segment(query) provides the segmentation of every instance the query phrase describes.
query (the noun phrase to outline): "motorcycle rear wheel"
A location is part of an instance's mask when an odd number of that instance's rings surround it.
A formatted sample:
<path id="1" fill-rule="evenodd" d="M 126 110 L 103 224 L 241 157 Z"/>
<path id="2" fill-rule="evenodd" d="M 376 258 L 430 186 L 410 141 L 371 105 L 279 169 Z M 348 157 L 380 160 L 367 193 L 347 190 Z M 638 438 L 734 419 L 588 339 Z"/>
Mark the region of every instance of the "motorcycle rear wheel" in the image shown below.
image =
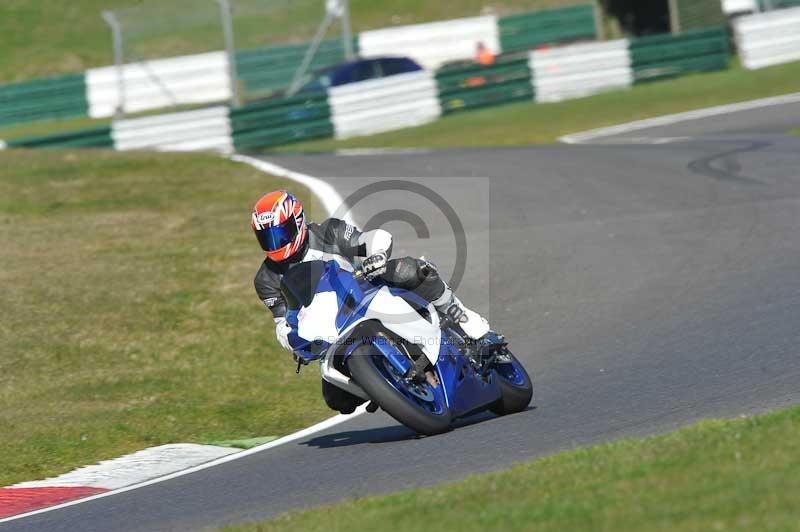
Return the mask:
<path id="1" fill-rule="evenodd" d="M 402 385 L 402 381 L 394 378 L 382 366 L 386 358 L 373 347 L 368 345 L 362 345 L 355 349 L 348 359 L 347 364 L 352 377 L 379 406 L 400 423 L 421 434 L 432 435 L 443 433 L 450 430 L 451 414 L 446 405 L 436 405 L 440 412 L 434 413 L 396 388 Z M 426 383 L 421 386 L 431 386 Z"/>

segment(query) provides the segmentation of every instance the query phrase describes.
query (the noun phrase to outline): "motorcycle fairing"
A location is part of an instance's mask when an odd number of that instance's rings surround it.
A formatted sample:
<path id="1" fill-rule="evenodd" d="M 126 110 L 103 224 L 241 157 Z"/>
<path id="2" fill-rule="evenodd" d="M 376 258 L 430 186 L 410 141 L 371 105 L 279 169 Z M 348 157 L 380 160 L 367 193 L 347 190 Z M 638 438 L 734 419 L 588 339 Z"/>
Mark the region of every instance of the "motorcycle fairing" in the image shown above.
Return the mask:
<path id="1" fill-rule="evenodd" d="M 366 393 L 353 381 L 334 367 L 332 356 L 344 342 L 348 346 L 341 352 L 346 360 L 359 345 L 369 343 L 383 354 L 390 363 L 404 374 L 410 367 L 410 360 L 390 341 L 376 341 L 376 337 L 356 335 L 358 325 L 371 320 L 380 321 L 385 328 L 406 341 L 419 345 L 424 354 L 437 370 L 441 385 L 438 393 L 443 393 L 446 403 L 455 418 L 480 409 L 500 398 L 500 390 L 491 371 L 487 376 L 477 375 L 471 363 L 459 350 L 457 338 L 450 332 L 443 336 L 438 314 L 434 307 L 411 292 L 377 283 L 360 283 L 334 262 L 327 262 L 324 274 L 320 277 L 313 300 L 307 306 L 287 312 L 287 321 L 292 327 L 289 339 L 292 347 L 310 359 L 323 358 L 320 366 L 322 377 L 329 382 L 364 399 L 368 399 Z"/>

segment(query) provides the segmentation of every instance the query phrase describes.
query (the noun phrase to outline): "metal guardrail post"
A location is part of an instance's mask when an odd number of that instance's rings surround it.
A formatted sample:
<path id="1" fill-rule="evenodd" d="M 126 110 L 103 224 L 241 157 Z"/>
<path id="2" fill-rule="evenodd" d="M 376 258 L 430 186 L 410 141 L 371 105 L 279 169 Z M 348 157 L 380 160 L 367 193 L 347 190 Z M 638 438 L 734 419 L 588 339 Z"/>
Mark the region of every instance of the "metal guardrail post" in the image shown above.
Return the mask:
<path id="1" fill-rule="evenodd" d="M 295 73 L 287 93 L 288 97 L 294 95 L 302 86 L 303 77 L 309 68 L 312 60 L 322 42 L 328 29 L 332 23 L 334 15 L 328 10 L 323 21 L 319 27 L 310 46 L 304 56 L 300 66 Z"/>
<path id="2" fill-rule="evenodd" d="M 593 8 L 594 10 L 594 17 L 596 37 L 597 40 L 604 41 L 605 39 L 605 30 L 603 16 L 603 12 L 599 2 L 599 0 L 595 0 Z"/>
<path id="3" fill-rule="evenodd" d="M 668 5 L 669 5 L 670 25 L 670 29 L 672 34 L 679 34 L 681 31 L 681 26 L 680 15 L 679 11 L 678 0 L 669 0 Z"/>
<path id="4" fill-rule="evenodd" d="M 120 118 L 124 116 L 126 99 L 125 90 L 123 55 L 122 30 L 118 20 L 112 11 L 102 11 L 101 15 L 103 19 L 110 27 L 112 35 L 114 58 L 117 82 L 118 96 L 117 106 L 115 110 L 115 117 Z"/>
<path id="5" fill-rule="evenodd" d="M 303 77 L 310 67 L 312 61 L 330 27 L 338 18 L 342 26 L 342 32 L 345 56 L 348 61 L 356 58 L 355 57 L 352 44 L 352 36 L 349 15 L 349 4 L 348 0 L 326 0 L 325 4 L 326 8 L 325 18 L 319 26 L 311 44 L 304 56 L 300 66 L 295 73 L 287 92 L 288 97 L 294 95 L 302 86 Z"/>
<path id="6" fill-rule="evenodd" d="M 350 19 L 349 0 L 340 0 L 341 6 L 341 12 L 340 16 L 342 29 L 342 36 L 344 40 L 344 46 L 345 56 L 348 61 L 352 61 L 355 57 L 353 47 L 353 43 Z"/>
<path id="7" fill-rule="evenodd" d="M 231 8 L 228 0 L 216 0 L 219 6 L 223 31 L 224 41 L 228 63 L 228 69 L 229 81 L 231 92 L 231 105 L 238 108 L 241 104 L 241 100 L 239 92 L 238 75 L 236 61 L 233 29 L 232 25 Z"/>

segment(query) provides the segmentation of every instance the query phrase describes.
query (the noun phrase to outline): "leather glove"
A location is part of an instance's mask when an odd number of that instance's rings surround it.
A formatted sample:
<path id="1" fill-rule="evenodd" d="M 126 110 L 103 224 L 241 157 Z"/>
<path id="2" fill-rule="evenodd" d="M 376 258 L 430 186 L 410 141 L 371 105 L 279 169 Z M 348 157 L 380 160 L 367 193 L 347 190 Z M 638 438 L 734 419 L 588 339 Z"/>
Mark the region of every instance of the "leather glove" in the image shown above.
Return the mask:
<path id="1" fill-rule="evenodd" d="M 292 348 L 289 342 L 288 335 L 292 330 L 291 326 L 287 323 L 285 319 L 281 318 L 276 321 L 276 336 L 281 346 L 287 350 L 292 351 Z"/>
<path id="2" fill-rule="evenodd" d="M 388 258 L 386 252 L 380 251 L 364 259 L 362 265 L 362 269 L 367 280 L 372 280 L 386 272 Z"/>

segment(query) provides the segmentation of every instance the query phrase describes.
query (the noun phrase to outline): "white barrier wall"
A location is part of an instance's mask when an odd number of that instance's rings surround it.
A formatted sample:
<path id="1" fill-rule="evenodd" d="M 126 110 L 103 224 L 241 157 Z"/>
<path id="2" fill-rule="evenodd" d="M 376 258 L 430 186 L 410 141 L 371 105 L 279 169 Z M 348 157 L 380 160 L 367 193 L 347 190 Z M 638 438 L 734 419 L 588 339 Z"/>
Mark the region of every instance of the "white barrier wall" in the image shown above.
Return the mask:
<path id="1" fill-rule="evenodd" d="M 738 13 L 745 13 L 749 12 L 751 13 L 759 10 L 758 4 L 757 0 L 722 0 L 722 10 L 727 15 Z"/>
<path id="2" fill-rule="evenodd" d="M 628 40 L 581 44 L 538 50 L 530 53 L 529 60 L 536 101 L 543 102 L 554 102 L 572 98 L 577 98 L 608 90 L 630 87 L 633 83 L 633 74 Z"/>
<path id="3" fill-rule="evenodd" d="M 424 71 L 410 73 L 335 87 L 329 90 L 328 97 L 336 138 L 345 138 L 375 133 L 419 125 L 436 120 L 441 114 L 435 78 L 432 73 Z"/>
<path id="4" fill-rule="evenodd" d="M 230 154 L 233 150 L 232 133 L 228 106 L 219 106 L 193 111 L 164 114 L 155 116 L 115 121 L 112 125 L 112 136 L 116 150 L 154 149 L 160 151 L 193 151 L 212 150 Z"/>
<path id="5" fill-rule="evenodd" d="M 227 56 L 223 51 L 200 54 L 127 64 L 123 66 L 123 77 L 125 89 L 125 112 L 137 112 L 175 105 L 203 103 L 230 99 L 231 91 L 229 81 Z M 116 67 L 103 67 L 88 70 L 86 74 L 87 98 L 89 105 L 89 117 L 107 117 L 113 115 L 119 103 L 119 93 Z"/>
<path id="6" fill-rule="evenodd" d="M 800 60 L 800 7 L 797 7 L 740 17 L 734 20 L 734 28 L 739 54 L 745 67 L 749 69 L 756 69 L 778 64 Z"/>
<path id="7" fill-rule="evenodd" d="M 409 56 L 427 69 L 435 69 L 448 61 L 471 59 L 475 57 L 477 43 L 481 42 L 492 52 L 497 53 L 501 51 L 498 28 L 498 22 L 496 16 L 481 16 L 430 23 L 396 27 L 363 32 L 359 34 L 359 54 L 363 57 L 390 56 Z"/>

